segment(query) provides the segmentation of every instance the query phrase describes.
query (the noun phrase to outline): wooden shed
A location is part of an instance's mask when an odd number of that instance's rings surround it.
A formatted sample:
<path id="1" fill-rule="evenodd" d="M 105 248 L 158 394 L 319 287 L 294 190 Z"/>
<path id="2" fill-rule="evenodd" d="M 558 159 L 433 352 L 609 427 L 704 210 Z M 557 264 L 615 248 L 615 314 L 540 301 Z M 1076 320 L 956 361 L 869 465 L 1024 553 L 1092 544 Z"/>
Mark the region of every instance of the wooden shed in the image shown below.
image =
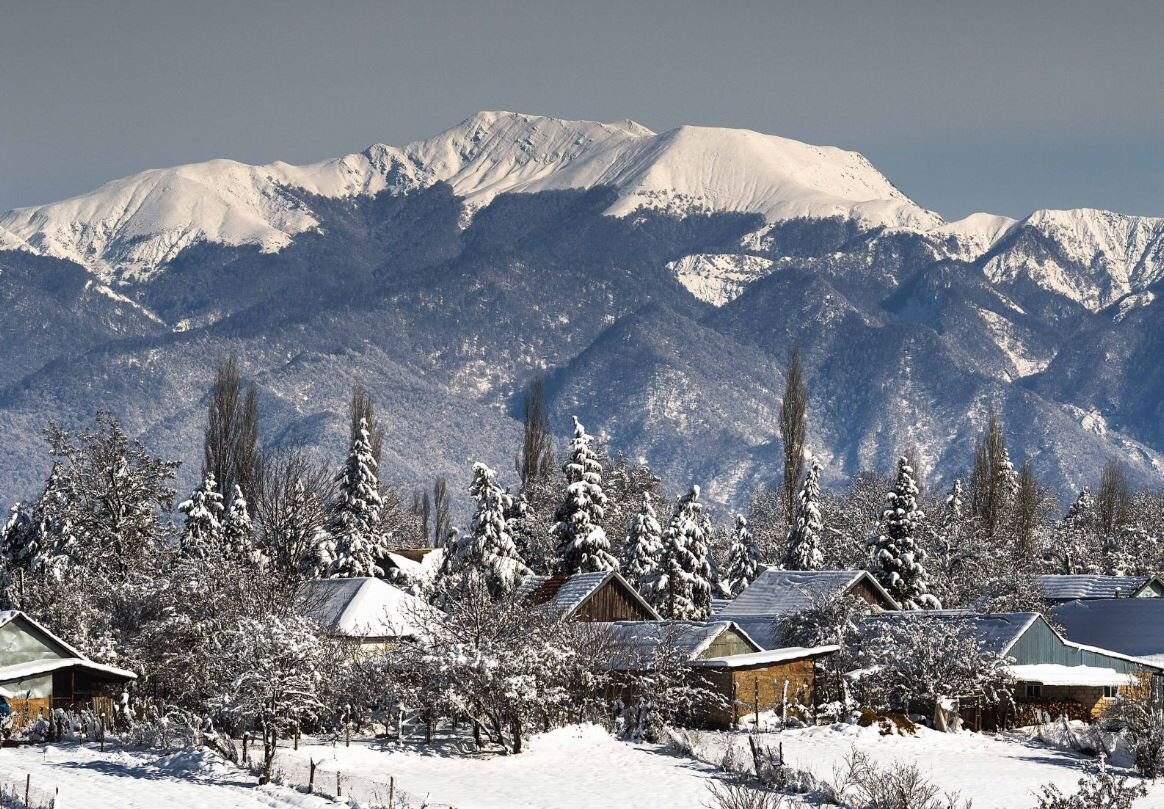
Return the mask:
<path id="1" fill-rule="evenodd" d="M 31 618 L 19 611 L 0 612 L 0 696 L 12 714 L 14 724 L 18 726 L 50 714 L 54 708 L 91 707 L 112 717 L 113 707 L 111 695 L 116 688 L 136 679 L 136 675 L 132 672 L 94 662 Z"/>
<path id="2" fill-rule="evenodd" d="M 651 669 L 661 649 L 681 655 L 689 668 L 691 681 L 709 689 L 722 698 L 722 704 L 709 707 L 689 719 L 692 723 L 718 729 L 734 727 L 742 715 L 759 711 L 781 711 L 785 705 L 813 706 L 815 702 L 815 660 L 839 650 L 837 646 L 763 651 L 735 622 L 714 620 L 705 622 L 690 621 L 619 622 L 609 625 L 615 657 L 612 668 L 629 674 L 623 699 L 628 702 L 635 698 L 634 674 Z"/>
<path id="3" fill-rule="evenodd" d="M 590 622 L 643 621 L 660 621 L 660 616 L 617 571 L 599 572 L 549 576 L 532 575 L 525 578 L 519 588 L 517 597 L 533 605 L 549 605 L 560 612 L 562 618 Z"/>

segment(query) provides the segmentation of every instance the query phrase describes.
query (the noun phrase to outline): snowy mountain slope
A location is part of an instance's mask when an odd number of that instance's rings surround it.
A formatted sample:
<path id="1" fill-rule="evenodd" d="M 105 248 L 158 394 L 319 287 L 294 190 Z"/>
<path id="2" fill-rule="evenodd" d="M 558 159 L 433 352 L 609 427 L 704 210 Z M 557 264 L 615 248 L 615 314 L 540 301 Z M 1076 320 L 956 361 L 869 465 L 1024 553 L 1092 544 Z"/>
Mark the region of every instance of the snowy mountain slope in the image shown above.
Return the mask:
<path id="1" fill-rule="evenodd" d="M 967 261 L 973 261 L 985 254 L 1018 221 L 1009 217 L 979 212 L 968 215 L 960 220 L 948 223 L 932 230 L 931 235 L 936 238 L 946 240 L 951 258 Z"/>
<path id="2" fill-rule="evenodd" d="M 440 135 L 399 148 L 378 144 L 361 153 L 302 167 L 277 162 L 255 167 L 226 159 L 148 171 L 109 183 L 90 193 L 49 205 L 12 211 L 0 217 L 0 249 L 24 249 L 81 263 L 105 281 L 133 282 L 150 276 L 191 246 L 204 241 L 224 245 L 256 245 L 266 252 L 283 249 L 297 234 L 319 227 L 319 218 L 291 189 L 323 197 L 368 196 L 385 190 L 398 193 L 445 181 L 473 212 L 503 193 L 615 186 L 620 196 L 608 213 L 624 216 L 642 208 L 760 213 L 770 221 L 801 217 L 848 217 L 867 225 L 928 229 L 942 224 L 940 218 L 909 201 L 860 154 L 742 130 L 683 127 L 658 135 L 631 121 L 614 124 L 565 120 L 503 112 L 481 112 Z"/>
<path id="3" fill-rule="evenodd" d="M 770 272 L 774 262 L 767 258 L 742 254 L 694 254 L 668 263 L 666 267 L 687 290 L 697 298 L 716 306 L 722 306 L 739 296 L 747 285 Z"/>
<path id="4" fill-rule="evenodd" d="M 1139 217 L 1092 209 L 1040 210 L 1011 227 L 984 265 L 984 271 L 992 282 L 1004 285 L 1028 284 L 1062 296 L 1096 311 L 1129 294 L 1143 291 L 1164 277 L 1164 218 Z"/>

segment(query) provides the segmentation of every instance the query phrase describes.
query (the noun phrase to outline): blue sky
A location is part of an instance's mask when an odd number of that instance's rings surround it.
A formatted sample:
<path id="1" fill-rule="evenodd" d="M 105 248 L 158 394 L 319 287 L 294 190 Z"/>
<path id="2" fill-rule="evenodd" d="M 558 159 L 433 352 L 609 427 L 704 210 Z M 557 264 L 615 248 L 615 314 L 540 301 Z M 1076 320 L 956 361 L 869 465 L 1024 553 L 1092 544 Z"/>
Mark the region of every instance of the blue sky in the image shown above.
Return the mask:
<path id="1" fill-rule="evenodd" d="M 374 142 L 400 144 L 441 131 L 482 108 L 604 120 L 632 118 L 659 132 L 684 123 L 742 127 L 861 151 L 910 197 L 952 219 L 978 209 L 1018 216 L 1040 207 L 1096 207 L 1164 217 L 1164 4 L 1160 0 L 976 2 L 612 2 L 259 2 L 72 2 L 0 0 L 0 209 L 57 200 L 141 169 L 220 157 L 256 162 L 308 162 L 362 149 Z"/>

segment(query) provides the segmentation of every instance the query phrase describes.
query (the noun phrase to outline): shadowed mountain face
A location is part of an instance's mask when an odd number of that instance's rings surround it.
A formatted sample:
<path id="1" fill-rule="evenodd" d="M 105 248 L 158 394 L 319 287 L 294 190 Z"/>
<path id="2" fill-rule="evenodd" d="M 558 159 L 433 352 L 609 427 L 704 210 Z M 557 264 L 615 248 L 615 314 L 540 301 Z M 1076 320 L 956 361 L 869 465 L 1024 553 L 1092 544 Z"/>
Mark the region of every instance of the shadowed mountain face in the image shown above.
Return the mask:
<path id="1" fill-rule="evenodd" d="M 782 196 L 721 202 L 672 196 L 656 206 L 659 165 L 673 166 L 677 147 L 707 149 L 711 130 L 664 139 L 626 123 L 597 133 L 580 157 L 555 130 L 570 183 L 541 164 L 507 158 L 526 184 L 499 194 L 482 192 L 491 176 L 471 137 L 459 135 L 456 160 L 435 146 L 405 148 L 420 164 L 370 150 L 362 158 L 385 169 L 357 193 L 337 195 L 323 182 L 283 184 L 247 203 L 284 228 L 278 244 L 196 237 L 166 251 L 160 231 L 134 237 L 65 228 L 43 210 L 0 217 L 0 225 L 42 223 L 53 239 L 105 245 L 99 260 L 57 258 L 26 228 L 16 249 L 1 251 L 0 430 L 7 462 L 0 464 L 0 495 L 9 500 L 34 494 L 49 469 L 39 430 L 49 418 L 73 425 L 109 409 L 161 454 L 186 459 L 179 488 L 188 489 L 197 473 L 207 390 L 218 358 L 233 353 L 260 388 L 266 444 L 307 444 L 338 463 L 344 453 L 347 394 L 356 382 L 370 389 L 387 429 L 382 477 L 410 489 L 445 473 L 460 490 L 473 460 L 484 460 L 510 478 L 519 436 L 517 397 L 531 373 L 546 372 L 554 425 L 565 440 L 572 413 L 615 448 L 650 461 L 673 491 L 698 481 L 714 503 L 741 504 L 755 485 L 779 475 L 777 415 L 787 353 L 799 344 L 807 367 L 811 449 L 826 463 L 826 480 L 891 464 L 898 453 L 915 447 L 929 483 L 944 483 L 965 469 L 989 408 L 1001 413 L 1014 457 L 1031 456 L 1040 475 L 1064 493 L 1094 479 L 1108 458 L 1125 459 L 1135 480 L 1155 482 L 1164 466 L 1164 379 L 1157 356 L 1164 336 L 1160 278 L 1162 230 L 1152 221 L 1097 212 L 1041 212 L 1019 222 L 984 216 L 945 226 L 898 194 L 880 208 L 862 201 L 833 215 L 844 186 L 815 162 L 825 158 L 780 144 L 780 158 L 798 160 L 797 191 L 816 182 L 807 208 L 783 185 L 767 180 Z M 584 186 L 601 157 L 617 182 Z M 837 152 L 865 174 L 860 190 L 878 187 L 873 167 Z M 116 255 L 132 255 L 132 275 L 119 275 Z M 715 178 L 711 191 L 755 188 Z M 766 162 L 746 138 L 741 159 Z M 690 188 L 700 173 L 686 170 L 676 181 Z M 617 173 L 632 156 L 639 172 Z"/>

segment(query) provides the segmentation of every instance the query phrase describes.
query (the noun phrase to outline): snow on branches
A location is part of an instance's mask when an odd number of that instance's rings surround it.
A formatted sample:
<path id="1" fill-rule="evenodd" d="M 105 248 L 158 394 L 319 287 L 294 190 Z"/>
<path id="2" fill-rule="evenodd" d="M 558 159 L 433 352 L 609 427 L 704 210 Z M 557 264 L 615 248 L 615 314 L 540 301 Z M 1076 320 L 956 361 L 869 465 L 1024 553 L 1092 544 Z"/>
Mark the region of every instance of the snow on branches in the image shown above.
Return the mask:
<path id="1" fill-rule="evenodd" d="M 819 505 L 820 495 L 819 479 L 821 470 L 820 464 L 814 459 L 797 496 L 796 507 L 793 523 L 788 532 L 785 568 L 791 570 L 819 570 L 823 568 L 824 561 L 820 546 L 823 522 Z"/>
<path id="2" fill-rule="evenodd" d="M 573 418 L 574 436 L 570 444 L 570 459 L 562 466 L 567 486 L 565 496 L 555 514 L 555 523 L 552 530 L 558 541 L 559 572 L 568 575 L 580 572 L 599 572 L 619 569 L 618 561 L 610 552 L 610 543 L 601 524 L 607 499 L 602 487 L 602 466 L 598 456 L 591 447 L 592 440 L 576 416 Z"/>
<path id="3" fill-rule="evenodd" d="M 886 505 L 881 514 L 881 533 L 870 541 L 874 548 L 872 572 L 895 600 L 905 609 L 940 608 L 938 600 L 928 592 L 927 574 L 923 564 L 927 555 L 917 542 L 917 532 L 924 515 L 917 505 L 918 488 L 907 459 L 903 457 L 899 460 L 897 477 L 893 487 L 886 497 Z"/>

